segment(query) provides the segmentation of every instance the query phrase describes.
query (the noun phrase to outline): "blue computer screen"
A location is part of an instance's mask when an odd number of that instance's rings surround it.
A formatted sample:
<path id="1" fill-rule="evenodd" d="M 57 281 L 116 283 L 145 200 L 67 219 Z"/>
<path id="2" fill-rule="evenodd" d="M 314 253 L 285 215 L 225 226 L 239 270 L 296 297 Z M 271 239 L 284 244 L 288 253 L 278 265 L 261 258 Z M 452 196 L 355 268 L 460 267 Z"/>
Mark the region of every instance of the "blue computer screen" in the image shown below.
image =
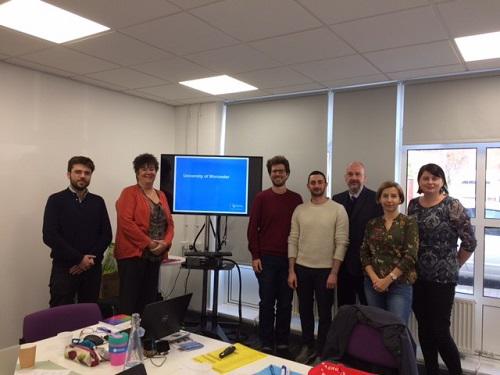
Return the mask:
<path id="1" fill-rule="evenodd" d="M 239 215 L 248 215 L 248 197 L 249 159 L 245 157 L 230 157 L 188 156 L 175 156 L 175 163 L 173 180 L 173 211 L 180 213 L 211 213 Z"/>

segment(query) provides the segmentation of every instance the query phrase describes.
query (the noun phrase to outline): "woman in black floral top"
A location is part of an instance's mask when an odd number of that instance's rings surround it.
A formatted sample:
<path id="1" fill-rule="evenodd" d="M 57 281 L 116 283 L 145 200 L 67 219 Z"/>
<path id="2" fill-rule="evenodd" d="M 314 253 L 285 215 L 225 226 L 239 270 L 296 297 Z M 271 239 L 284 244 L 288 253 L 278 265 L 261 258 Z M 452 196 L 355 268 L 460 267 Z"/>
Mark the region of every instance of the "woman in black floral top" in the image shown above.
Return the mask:
<path id="1" fill-rule="evenodd" d="M 364 287 L 368 304 L 382 308 L 392 312 L 407 323 L 411 312 L 412 296 L 412 285 L 416 279 L 415 265 L 418 247 L 418 227 L 415 219 L 399 213 L 399 205 L 404 202 L 404 194 L 400 185 L 395 182 L 388 181 L 381 184 L 377 192 L 377 200 L 381 205 L 384 212 L 383 216 L 372 219 L 367 223 L 364 239 L 360 250 L 362 266 L 366 274 Z"/>
<path id="2" fill-rule="evenodd" d="M 418 279 L 414 286 L 413 309 L 418 322 L 418 331 L 420 344 L 424 358 L 427 375 L 439 374 L 438 353 L 440 354 L 447 367 L 450 374 L 459 375 L 462 371 L 458 349 L 450 334 L 450 320 L 459 268 L 466 262 L 476 247 L 476 241 L 470 219 L 461 203 L 456 199 L 448 196 L 446 179 L 442 168 L 435 164 L 428 164 L 421 167 L 418 174 L 419 193 L 424 193 L 419 197 L 411 200 L 408 207 L 408 213 L 416 218 L 418 223 L 420 241 L 417 265 Z M 460 248 L 457 252 L 457 240 L 461 238 Z"/>

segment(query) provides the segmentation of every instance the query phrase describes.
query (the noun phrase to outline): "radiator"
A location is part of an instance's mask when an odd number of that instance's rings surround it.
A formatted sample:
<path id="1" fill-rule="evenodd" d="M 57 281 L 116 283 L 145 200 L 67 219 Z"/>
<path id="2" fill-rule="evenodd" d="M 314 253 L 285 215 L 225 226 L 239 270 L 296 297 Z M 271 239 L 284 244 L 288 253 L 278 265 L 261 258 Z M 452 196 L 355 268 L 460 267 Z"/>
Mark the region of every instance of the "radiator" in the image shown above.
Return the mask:
<path id="1" fill-rule="evenodd" d="M 466 354 L 474 354 L 474 342 L 475 308 L 475 301 L 456 298 L 454 302 L 451 319 L 451 333 L 457 345 L 460 352 Z M 413 313 L 412 312 L 409 324 L 409 328 L 416 342 L 418 343 L 418 329 L 417 322 Z M 294 297 L 292 310 L 294 315 L 298 316 L 298 300 L 295 295 Z M 314 309 L 315 315 L 317 318 L 316 304 L 314 304 Z"/>
<path id="2" fill-rule="evenodd" d="M 473 336 L 474 334 L 475 310 L 475 301 L 460 299 L 455 299 L 451 317 L 451 333 L 461 353 L 474 354 Z M 414 338 L 418 343 L 418 326 L 414 315 L 412 313 L 409 324 L 409 328 L 412 333 Z"/>

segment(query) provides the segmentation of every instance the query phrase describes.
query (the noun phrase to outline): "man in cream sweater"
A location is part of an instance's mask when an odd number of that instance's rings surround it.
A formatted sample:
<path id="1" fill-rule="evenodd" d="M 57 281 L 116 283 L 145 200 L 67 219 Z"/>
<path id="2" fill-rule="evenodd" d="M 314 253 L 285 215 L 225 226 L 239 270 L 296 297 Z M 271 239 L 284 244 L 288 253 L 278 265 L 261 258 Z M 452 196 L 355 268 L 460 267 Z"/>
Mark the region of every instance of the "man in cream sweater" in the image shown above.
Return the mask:
<path id="1" fill-rule="evenodd" d="M 292 216 L 291 229 L 288 241 L 289 272 L 288 281 L 290 287 L 297 290 L 302 331 L 302 347 L 295 360 L 304 363 L 312 361 L 316 356 L 321 354 L 332 317 L 331 311 L 334 297 L 334 289 L 337 284 L 337 276 L 340 265 L 344 258 L 349 238 L 348 230 L 349 223 L 347 214 L 343 206 L 327 198 L 325 194 L 327 186 L 326 176 L 321 171 L 314 171 L 309 174 L 307 186 L 311 195 L 311 200 L 298 206 Z M 313 304 L 316 298 L 319 321 L 317 340 L 315 347 L 314 334 L 314 319 Z"/>

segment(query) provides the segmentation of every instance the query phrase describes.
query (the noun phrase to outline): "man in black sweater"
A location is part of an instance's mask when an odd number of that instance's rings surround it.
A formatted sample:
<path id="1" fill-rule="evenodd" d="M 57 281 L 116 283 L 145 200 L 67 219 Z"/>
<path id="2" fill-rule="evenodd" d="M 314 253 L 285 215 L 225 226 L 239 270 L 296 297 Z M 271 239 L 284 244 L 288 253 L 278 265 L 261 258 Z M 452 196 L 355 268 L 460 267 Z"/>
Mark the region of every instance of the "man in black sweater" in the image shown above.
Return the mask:
<path id="1" fill-rule="evenodd" d="M 51 307 L 73 303 L 96 302 L 99 295 L 101 279 L 101 264 L 104 252 L 112 240 L 112 232 L 108 214 L 104 201 L 100 196 L 90 193 L 87 188 L 94 170 L 94 164 L 91 159 L 83 156 L 74 156 L 68 162 L 68 169 L 67 174 L 70 184 L 68 188 L 49 197 L 45 208 L 43 224 L 43 242 L 51 248 L 52 268 L 49 285 L 50 291 L 50 299 L 49 303 Z"/>
<path id="2" fill-rule="evenodd" d="M 364 277 L 360 257 L 360 249 L 364 235 L 365 228 L 368 221 L 375 217 L 382 216 L 383 211 L 380 205 L 376 201 L 376 193 L 365 186 L 366 180 L 365 167 L 363 163 L 358 161 L 353 161 L 347 166 L 344 177 L 348 190 L 333 196 L 333 200 L 343 205 L 348 213 L 349 219 L 349 245 L 342 265 L 338 276 L 337 297 L 338 306 L 349 304 L 355 304 L 358 299 L 361 304 L 367 305 L 364 290 L 363 279 Z"/>

